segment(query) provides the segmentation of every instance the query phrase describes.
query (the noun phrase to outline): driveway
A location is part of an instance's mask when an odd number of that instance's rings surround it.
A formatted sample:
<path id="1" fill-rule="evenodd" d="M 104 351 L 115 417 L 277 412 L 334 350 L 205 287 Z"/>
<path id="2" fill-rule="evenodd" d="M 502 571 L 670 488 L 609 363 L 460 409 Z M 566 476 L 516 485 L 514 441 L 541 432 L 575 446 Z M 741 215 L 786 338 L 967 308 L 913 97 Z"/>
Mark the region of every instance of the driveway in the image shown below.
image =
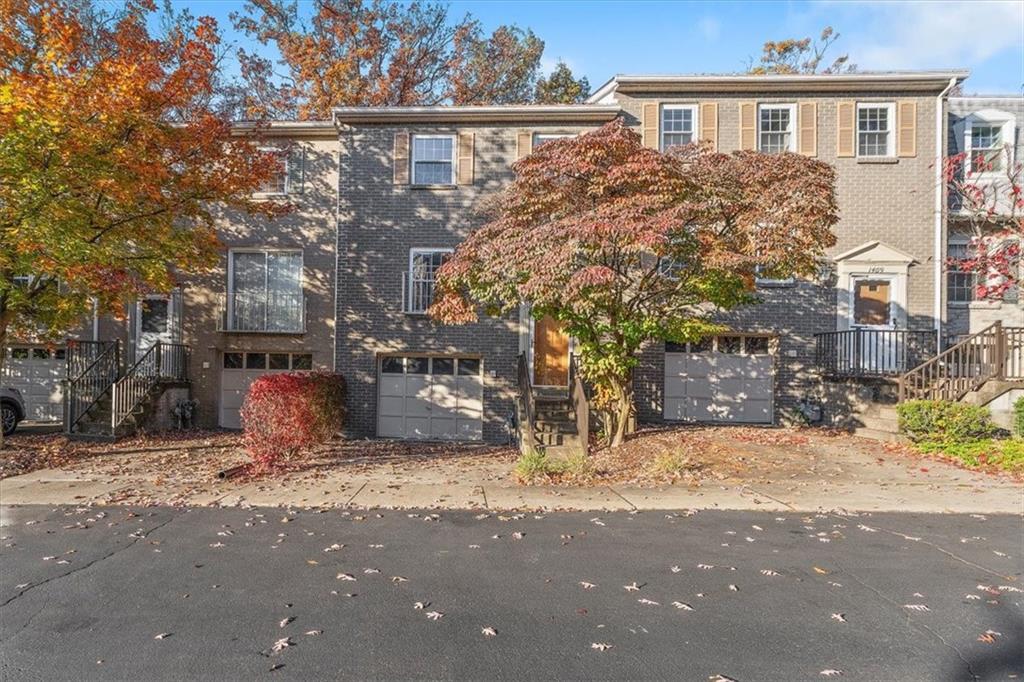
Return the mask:
<path id="1" fill-rule="evenodd" d="M 1003 679 L 1024 674 L 1021 521 L 1019 516 L 877 514 L 852 516 L 762 512 L 485 514 L 418 511 L 286 511 L 265 509 L 81 508 L 3 507 L 0 588 L 0 679 L 240 680 L 257 679 L 530 679 L 817 680 L 942 680 Z"/>

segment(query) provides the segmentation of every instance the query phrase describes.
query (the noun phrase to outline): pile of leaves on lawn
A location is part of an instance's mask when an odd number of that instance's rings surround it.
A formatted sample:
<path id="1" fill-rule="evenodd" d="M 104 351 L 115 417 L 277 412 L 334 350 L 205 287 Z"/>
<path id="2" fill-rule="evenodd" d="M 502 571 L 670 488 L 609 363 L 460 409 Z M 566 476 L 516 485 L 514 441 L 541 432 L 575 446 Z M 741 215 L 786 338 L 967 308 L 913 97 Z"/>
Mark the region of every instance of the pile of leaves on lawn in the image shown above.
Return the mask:
<path id="1" fill-rule="evenodd" d="M 342 428 L 345 416 L 345 382 L 342 375 L 324 372 L 303 372 L 262 375 L 252 383 L 241 410 L 241 420 L 244 433 L 243 440 L 246 449 L 252 458 L 255 472 L 267 472 L 284 461 L 296 458 L 302 451 L 331 440 Z"/>
<path id="2" fill-rule="evenodd" d="M 189 452 L 192 448 L 214 446 L 229 447 L 234 445 L 235 435 L 222 432 L 200 431 L 172 431 L 153 434 L 142 434 L 113 442 L 80 441 L 69 439 L 65 434 L 18 434 L 5 438 L 0 453 L 0 479 L 16 476 L 47 468 L 73 469 L 87 473 L 99 473 L 103 475 L 117 475 L 117 470 L 110 468 L 116 463 L 127 465 L 133 461 L 146 461 L 152 466 L 152 457 L 158 457 L 165 453 Z M 193 466 L 197 463 L 193 456 L 190 461 Z M 212 466 L 220 466 L 223 462 L 217 461 Z"/>

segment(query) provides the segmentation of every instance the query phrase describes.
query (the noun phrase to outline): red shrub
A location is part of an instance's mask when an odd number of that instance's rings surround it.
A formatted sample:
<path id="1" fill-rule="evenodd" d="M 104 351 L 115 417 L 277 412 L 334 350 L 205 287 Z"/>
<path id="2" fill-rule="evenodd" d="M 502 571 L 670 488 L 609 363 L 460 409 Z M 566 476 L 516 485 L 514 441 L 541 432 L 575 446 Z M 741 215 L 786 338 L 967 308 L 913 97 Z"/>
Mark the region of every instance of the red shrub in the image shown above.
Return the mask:
<path id="1" fill-rule="evenodd" d="M 324 372 L 270 374 L 259 377 L 252 383 L 241 410 L 241 420 L 244 432 L 243 443 L 259 468 L 264 469 L 272 467 L 279 459 L 294 456 L 303 448 L 328 441 L 343 425 L 345 414 L 345 381 L 341 375 Z"/>

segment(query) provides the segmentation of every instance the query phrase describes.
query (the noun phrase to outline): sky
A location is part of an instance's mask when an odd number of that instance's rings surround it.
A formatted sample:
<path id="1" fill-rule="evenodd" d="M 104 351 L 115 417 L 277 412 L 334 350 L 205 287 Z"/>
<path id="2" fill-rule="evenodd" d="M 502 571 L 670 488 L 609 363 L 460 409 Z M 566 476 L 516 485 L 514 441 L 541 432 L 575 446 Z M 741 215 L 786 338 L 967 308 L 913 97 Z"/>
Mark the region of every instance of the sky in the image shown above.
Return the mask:
<path id="1" fill-rule="evenodd" d="M 454 17 L 469 11 L 489 30 L 507 22 L 532 29 L 546 44 L 542 65 L 548 72 L 561 58 L 579 75 L 585 75 L 594 89 L 617 73 L 648 74 L 729 72 L 744 71 L 749 59 L 759 54 L 763 41 L 816 36 L 825 25 L 832 25 L 841 36 L 828 55 L 848 54 L 860 70 L 936 69 L 966 68 L 972 72 L 964 92 L 982 94 L 1022 94 L 1024 90 L 1024 0 L 980 0 L 960 2 L 870 2 L 827 0 L 800 2 L 708 2 L 592 0 L 455 0 L 449 3 Z M 251 48 L 246 38 L 231 31 L 229 15 L 241 6 L 241 0 L 174 0 L 174 5 L 187 5 L 195 15 L 214 15 L 230 39 Z M 299 0 L 301 5 L 312 6 L 310 0 Z"/>

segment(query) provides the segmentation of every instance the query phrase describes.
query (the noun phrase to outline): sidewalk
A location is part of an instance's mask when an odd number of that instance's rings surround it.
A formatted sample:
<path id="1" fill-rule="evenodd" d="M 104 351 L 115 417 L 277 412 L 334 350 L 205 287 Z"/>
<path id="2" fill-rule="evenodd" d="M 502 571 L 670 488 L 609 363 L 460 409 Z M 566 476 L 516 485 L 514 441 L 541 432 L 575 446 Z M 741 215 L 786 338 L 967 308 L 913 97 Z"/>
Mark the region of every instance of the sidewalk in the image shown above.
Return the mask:
<path id="1" fill-rule="evenodd" d="M 403 463 L 341 463 L 325 471 L 240 482 L 203 480 L 202 484 L 176 484 L 129 475 L 98 475 L 90 472 L 44 469 L 0 481 L 0 502 L 6 505 L 171 504 L 185 506 L 227 506 L 468 509 L 505 510 L 583 510 L 587 511 L 708 509 L 812 512 L 835 511 L 1012 514 L 1024 514 L 1024 487 L 1009 479 L 963 470 L 941 462 L 875 457 L 842 441 L 811 444 L 812 455 L 800 469 L 784 468 L 779 459 L 784 449 L 748 444 L 749 454 L 765 466 L 748 476 L 731 475 L 693 487 L 683 484 L 653 487 L 623 485 L 587 487 L 518 485 L 511 479 L 508 456 L 493 458 L 464 456 L 449 461 L 423 462 L 416 467 Z"/>

